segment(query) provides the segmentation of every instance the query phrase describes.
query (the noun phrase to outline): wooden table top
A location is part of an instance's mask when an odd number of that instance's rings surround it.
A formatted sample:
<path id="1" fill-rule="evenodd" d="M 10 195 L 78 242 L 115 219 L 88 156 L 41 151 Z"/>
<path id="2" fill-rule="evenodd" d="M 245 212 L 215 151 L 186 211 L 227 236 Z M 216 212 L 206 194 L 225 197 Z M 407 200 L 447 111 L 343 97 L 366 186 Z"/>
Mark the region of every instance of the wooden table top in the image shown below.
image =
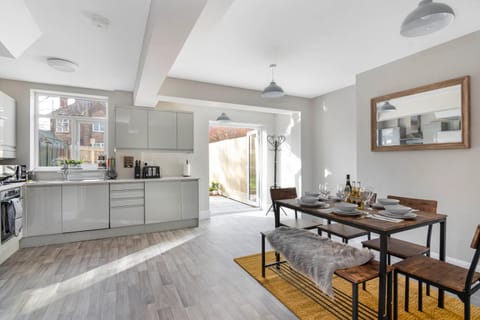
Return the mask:
<path id="1" fill-rule="evenodd" d="M 316 208 L 301 206 L 296 199 L 291 199 L 287 200 L 281 200 L 275 201 L 278 205 L 306 213 L 318 217 L 341 223 L 376 233 L 392 234 L 399 232 L 446 221 L 447 215 L 436 213 L 431 213 L 419 211 L 415 212 L 418 216 L 413 219 L 404 220 L 400 222 L 393 222 L 360 216 L 353 217 L 321 212 L 321 210 L 325 210 L 327 208 Z M 330 208 L 334 207 L 334 202 L 329 202 Z M 371 213 L 377 213 L 378 211 L 372 209 Z"/>

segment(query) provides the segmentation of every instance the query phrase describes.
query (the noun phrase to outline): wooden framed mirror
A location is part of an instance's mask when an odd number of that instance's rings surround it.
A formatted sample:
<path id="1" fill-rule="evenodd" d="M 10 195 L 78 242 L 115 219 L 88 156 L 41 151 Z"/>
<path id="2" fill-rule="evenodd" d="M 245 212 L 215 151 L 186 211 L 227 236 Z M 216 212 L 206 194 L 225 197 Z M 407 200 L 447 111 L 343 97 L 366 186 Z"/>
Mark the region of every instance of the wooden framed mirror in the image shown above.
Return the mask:
<path id="1" fill-rule="evenodd" d="M 371 151 L 429 150 L 436 149 L 457 149 L 470 147 L 470 126 L 469 115 L 470 109 L 469 86 L 469 76 L 462 77 L 423 86 L 399 92 L 389 94 L 371 99 Z"/>

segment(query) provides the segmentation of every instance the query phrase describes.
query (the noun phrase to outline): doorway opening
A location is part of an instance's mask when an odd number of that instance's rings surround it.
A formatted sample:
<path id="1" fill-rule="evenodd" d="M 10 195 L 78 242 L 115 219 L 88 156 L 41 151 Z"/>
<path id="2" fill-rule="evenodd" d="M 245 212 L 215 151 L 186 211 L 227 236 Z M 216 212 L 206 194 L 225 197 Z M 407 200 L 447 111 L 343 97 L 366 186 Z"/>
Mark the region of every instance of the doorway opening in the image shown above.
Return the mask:
<path id="1" fill-rule="evenodd" d="M 233 124 L 211 123 L 209 129 L 209 175 L 210 207 L 211 215 L 230 213 L 254 209 L 258 209 L 260 204 L 260 189 L 259 172 L 261 155 L 259 146 L 261 130 L 257 127 L 244 124 Z"/>

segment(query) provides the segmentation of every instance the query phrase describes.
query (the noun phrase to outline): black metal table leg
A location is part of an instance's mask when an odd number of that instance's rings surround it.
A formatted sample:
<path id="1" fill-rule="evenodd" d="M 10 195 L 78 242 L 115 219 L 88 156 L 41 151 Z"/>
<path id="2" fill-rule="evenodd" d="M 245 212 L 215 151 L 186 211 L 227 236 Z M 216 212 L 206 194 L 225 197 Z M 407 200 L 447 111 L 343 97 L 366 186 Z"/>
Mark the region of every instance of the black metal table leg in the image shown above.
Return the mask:
<path id="1" fill-rule="evenodd" d="M 387 242 L 388 238 L 386 234 L 380 234 L 380 258 L 379 281 L 379 291 L 378 296 L 379 300 L 378 311 L 378 319 L 381 320 L 385 319 L 385 305 L 390 306 L 391 301 L 387 301 L 386 297 L 391 299 L 391 297 L 386 295 L 387 269 Z"/>
<path id="2" fill-rule="evenodd" d="M 441 261 L 445 261 L 446 257 L 446 221 L 442 221 L 441 223 L 440 221 L 440 235 L 439 254 L 439 258 Z M 438 294 L 438 307 L 443 309 L 444 305 L 444 291 L 443 289 L 439 289 Z"/>
<path id="3" fill-rule="evenodd" d="M 261 247 L 262 256 L 261 261 L 262 259 L 262 277 L 265 278 L 265 234 L 263 233 L 261 233 L 261 243 L 262 249 Z"/>
<path id="4" fill-rule="evenodd" d="M 273 205 L 275 220 L 275 228 L 279 227 L 280 225 L 280 206 L 277 204 L 273 203 L 272 205 Z"/>

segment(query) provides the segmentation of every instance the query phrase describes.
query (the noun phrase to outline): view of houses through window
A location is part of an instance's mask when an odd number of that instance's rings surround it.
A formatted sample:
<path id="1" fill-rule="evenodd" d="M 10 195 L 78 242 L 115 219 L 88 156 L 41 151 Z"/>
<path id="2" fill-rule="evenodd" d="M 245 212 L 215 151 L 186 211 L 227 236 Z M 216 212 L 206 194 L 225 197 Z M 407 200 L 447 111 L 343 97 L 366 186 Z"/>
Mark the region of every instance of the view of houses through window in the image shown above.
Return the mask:
<path id="1" fill-rule="evenodd" d="M 87 96 L 73 96 L 65 94 L 54 94 L 46 92 L 36 92 L 35 96 L 36 150 L 36 164 L 40 167 L 61 166 L 65 160 L 76 160 L 85 163 L 96 163 L 98 156 L 106 153 L 105 147 L 107 115 L 107 99 Z"/>

